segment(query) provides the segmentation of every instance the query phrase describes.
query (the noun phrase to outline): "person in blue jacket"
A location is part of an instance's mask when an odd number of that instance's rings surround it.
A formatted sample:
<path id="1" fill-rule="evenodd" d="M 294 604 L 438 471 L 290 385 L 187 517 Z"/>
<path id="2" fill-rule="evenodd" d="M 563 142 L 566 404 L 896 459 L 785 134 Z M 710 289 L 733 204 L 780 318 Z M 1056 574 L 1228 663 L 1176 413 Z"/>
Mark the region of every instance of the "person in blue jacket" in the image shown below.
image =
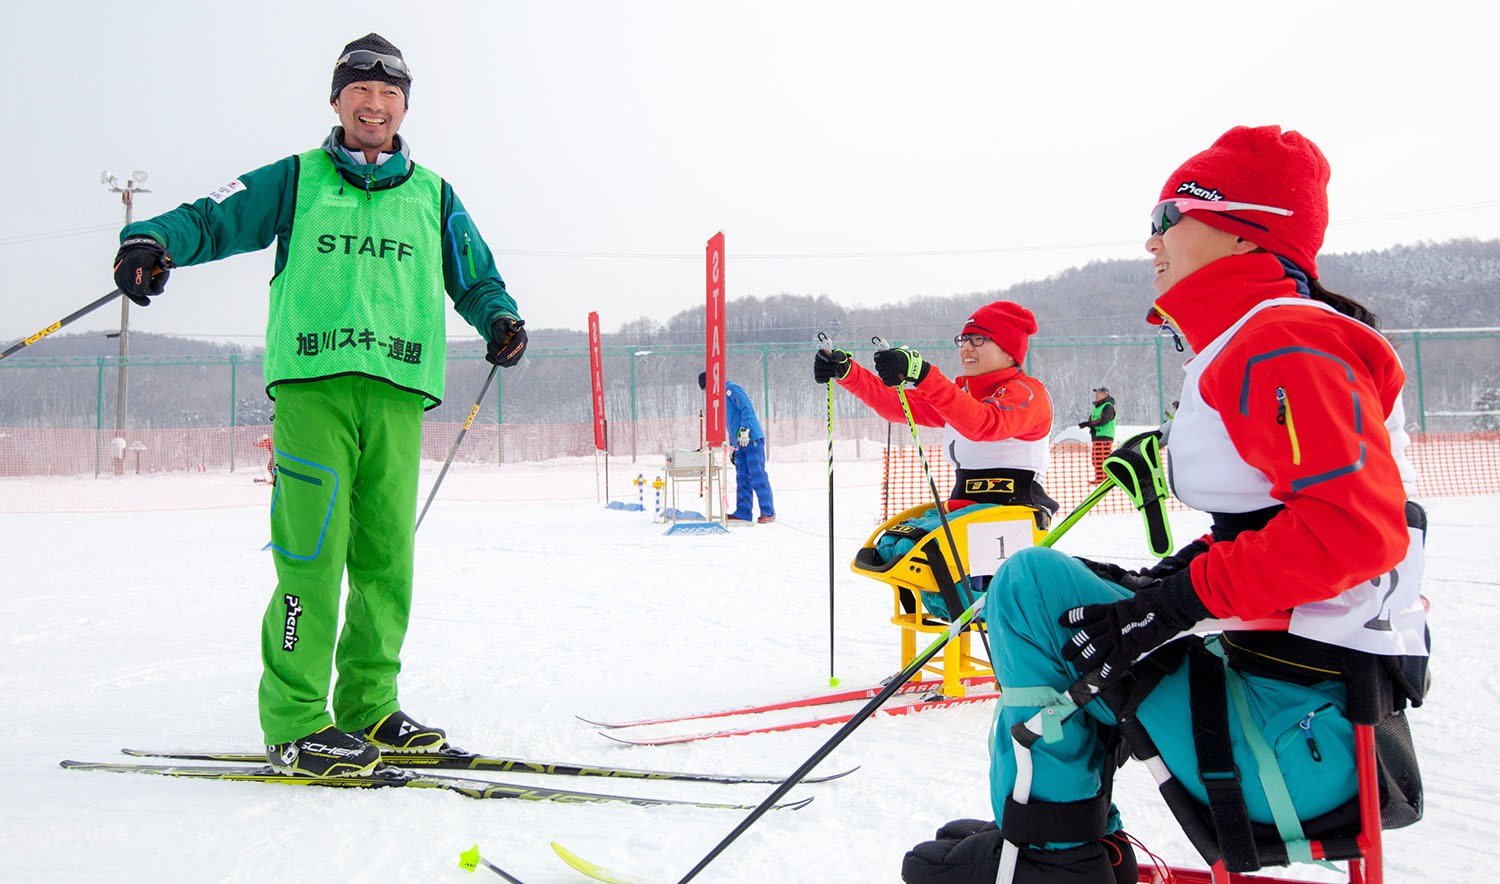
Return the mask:
<path id="1" fill-rule="evenodd" d="M 775 521 L 775 509 L 768 476 L 765 469 L 765 436 L 750 398 L 743 388 L 732 382 L 726 381 L 725 429 L 734 450 L 732 461 L 736 471 L 737 486 L 736 509 L 727 516 L 728 521 L 769 523 Z M 700 373 L 698 379 L 699 389 L 706 389 L 706 373 Z M 759 500 L 760 516 L 754 519 L 754 502 Z"/>

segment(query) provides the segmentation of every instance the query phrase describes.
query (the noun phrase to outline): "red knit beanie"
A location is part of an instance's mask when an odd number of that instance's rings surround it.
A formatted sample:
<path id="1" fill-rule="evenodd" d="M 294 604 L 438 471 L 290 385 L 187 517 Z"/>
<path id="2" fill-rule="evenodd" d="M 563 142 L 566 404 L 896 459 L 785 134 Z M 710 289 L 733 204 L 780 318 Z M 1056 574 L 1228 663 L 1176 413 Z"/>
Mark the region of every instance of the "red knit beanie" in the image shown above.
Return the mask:
<path id="1" fill-rule="evenodd" d="M 1020 365 L 1024 362 L 1029 343 L 1029 336 L 1039 330 L 1032 312 L 1015 302 L 997 301 L 979 308 L 966 322 L 962 330 L 963 334 L 978 333 L 986 335 L 993 340 Z"/>
<path id="2" fill-rule="evenodd" d="M 1296 131 L 1283 132 L 1279 126 L 1253 127 L 1238 126 L 1223 134 L 1211 147 L 1189 159 L 1170 176 L 1162 190 L 1160 200 L 1178 197 L 1260 204 L 1293 211 L 1287 216 L 1251 210 L 1235 210 L 1228 215 L 1198 209 L 1188 212 L 1194 219 L 1242 238 L 1297 265 L 1313 278 L 1317 277 L 1316 256 L 1322 244 L 1328 221 L 1327 188 L 1331 167 L 1317 145 Z"/>

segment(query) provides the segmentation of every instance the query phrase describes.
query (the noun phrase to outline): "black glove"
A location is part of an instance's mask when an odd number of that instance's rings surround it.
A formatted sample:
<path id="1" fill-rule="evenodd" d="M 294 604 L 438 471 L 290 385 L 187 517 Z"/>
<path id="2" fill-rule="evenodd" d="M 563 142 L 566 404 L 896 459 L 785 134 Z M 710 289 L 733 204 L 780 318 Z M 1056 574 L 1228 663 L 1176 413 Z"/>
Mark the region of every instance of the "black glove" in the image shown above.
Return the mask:
<path id="1" fill-rule="evenodd" d="M 163 246 L 153 238 L 146 236 L 134 236 L 125 240 L 117 253 L 113 270 L 115 281 L 122 292 L 139 306 L 149 306 L 150 296 L 161 294 L 167 281 L 172 262 Z"/>
<path id="2" fill-rule="evenodd" d="M 1073 557 L 1097 576 L 1133 591 L 1138 591 L 1154 582 L 1186 568 L 1194 557 L 1209 550 L 1209 544 L 1200 537 L 1171 555 L 1165 557 L 1149 568 L 1137 570 L 1127 570 L 1115 563 L 1097 562 L 1081 557 Z"/>
<path id="3" fill-rule="evenodd" d="M 1130 571 L 1115 563 L 1099 562 L 1076 556 L 1074 558 L 1085 566 L 1098 577 L 1134 591 L 1138 591 L 1153 582 L 1153 578 L 1145 576 L 1140 572 Z"/>
<path id="4" fill-rule="evenodd" d="M 1160 579 L 1186 568 L 1192 559 L 1209 550 L 1209 544 L 1200 537 L 1173 554 L 1163 558 L 1150 568 L 1137 572 L 1139 576 L 1149 578 Z"/>
<path id="5" fill-rule="evenodd" d="M 853 362 L 851 354 L 844 350 L 836 349 L 830 351 L 821 349 L 815 351 L 813 371 L 813 375 L 817 383 L 823 384 L 833 380 L 841 380 L 847 377 L 852 367 Z"/>
<path id="6" fill-rule="evenodd" d="M 491 327 L 491 340 L 487 343 L 486 360 L 493 364 L 503 367 L 512 367 L 518 363 L 526 350 L 528 337 L 524 327 L 524 320 L 508 316 L 500 316 L 493 321 Z"/>
<path id="7" fill-rule="evenodd" d="M 1059 619 L 1059 625 L 1078 630 L 1060 649 L 1063 659 L 1073 662 L 1082 673 L 1098 672 L 1089 682 L 1090 693 L 1096 693 L 1118 682 L 1137 659 L 1202 620 L 1212 616 L 1200 600 L 1185 569 L 1161 580 L 1153 581 L 1130 597 L 1113 603 L 1082 606 L 1068 610 Z"/>
<path id="8" fill-rule="evenodd" d="M 931 367 L 916 350 L 908 348 L 894 348 L 877 351 L 874 356 L 875 370 L 887 387 L 897 387 L 907 380 L 918 386 L 929 372 Z"/>
<path id="9" fill-rule="evenodd" d="M 1089 426 L 1089 422 L 1080 422 L 1077 426 L 1080 428 L 1086 428 Z"/>

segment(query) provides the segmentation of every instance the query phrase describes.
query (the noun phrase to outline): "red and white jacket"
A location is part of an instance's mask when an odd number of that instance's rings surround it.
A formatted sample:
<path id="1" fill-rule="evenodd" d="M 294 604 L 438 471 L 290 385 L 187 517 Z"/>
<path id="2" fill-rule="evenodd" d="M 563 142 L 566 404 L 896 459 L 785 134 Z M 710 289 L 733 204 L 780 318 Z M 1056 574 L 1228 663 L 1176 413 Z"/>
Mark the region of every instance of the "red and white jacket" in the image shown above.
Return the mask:
<path id="1" fill-rule="evenodd" d="M 1193 350 L 1168 443 L 1173 492 L 1190 507 L 1217 513 L 1246 513 L 1281 504 L 1283 508 L 1264 527 L 1215 544 L 1189 565 L 1194 589 L 1214 616 L 1253 618 L 1294 609 L 1294 633 L 1298 614 L 1323 616 L 1329 628 L 1307 636 L 1378 653 L 1426 653 L 1410 646 L 1422 625 L 1414 579 L 1420 574 L 1420 543 L 1402 600 L 1389 598 L 1413 539 L 1405 518 L 1406 486 L 1414 476 L 1403 452 L 1407 439 L 1400 393 L 1406 376 L 1393 349 L 1377 331 L 1297 293 L 1275 256 L 1259 253 L 1222 258 L 1186 277 L 1155 302 L 1153 311 L 1186 337 Z M 1400 604 L 1405 621 L 1385 635 L 1366 635 L 1359 629 L 1371 616 L 1392 616 L 1384 605 Z"/>
<path id="2" fill-rule="evenodd" d="M 920 384 L 905 391 L 915 424 L 945 428 L 944 452 L 955 467 L 967 470 L 1003 468 L 1032 471 L 1038 483 L 1043 482 L 1050 459 L 1049 437 L 1052 420 L 1050 397 L 1040 380 L 1028 376 L 1017 366 L 974 377 L 946 378 L 935 364 Z M 906 419 L 895 388 L 886 387 L 878 376 L 854 363 L 848 375 L 838 383 L 887 420 L 904 423 Z"/>

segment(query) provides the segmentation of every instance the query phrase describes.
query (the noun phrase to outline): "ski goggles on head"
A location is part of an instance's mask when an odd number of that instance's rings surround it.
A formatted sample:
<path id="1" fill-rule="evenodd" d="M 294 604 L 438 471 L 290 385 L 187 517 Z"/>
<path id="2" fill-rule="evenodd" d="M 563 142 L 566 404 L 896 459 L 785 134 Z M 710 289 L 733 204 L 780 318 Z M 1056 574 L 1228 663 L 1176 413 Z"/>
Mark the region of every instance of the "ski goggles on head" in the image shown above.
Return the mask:
<path id="1" fill-rule="evenodd" d="M 992 339 L 987 335 L 975 333 L 957 334 L 953 340 L 955 347 L 961 347 L 968 344 L 976 348 L 982 347 Z"/>
<path id="2" fill-rule="evenodd" d="M 1264 225 L 1229 213 L 1236 211 L 1258 211 L 1283 216 L 1292 216 L 1293 210 L 1263 205 L 1230 201 L 1218 201 L 1189 198 L 1172 198 L 1158 203 L 1151 212 L 1151 235 L 1158 236 L 1180 221 L 1184 212 L 1196 210 L 1208 211 L 1223 215 L 1241 223 L 1263 230 L 1269 230 Z"/>
<path id="3" fill-rule="evenodd" d="M 388 75 L 407 80 L 412 79 L 411 71 L 407 64 L 399 57 L 370 50 L 353 50 L 343 55 L 336 61 L 335 70 L 345 66 L 360 71 L 369 71 L 380 65 Z"/>

